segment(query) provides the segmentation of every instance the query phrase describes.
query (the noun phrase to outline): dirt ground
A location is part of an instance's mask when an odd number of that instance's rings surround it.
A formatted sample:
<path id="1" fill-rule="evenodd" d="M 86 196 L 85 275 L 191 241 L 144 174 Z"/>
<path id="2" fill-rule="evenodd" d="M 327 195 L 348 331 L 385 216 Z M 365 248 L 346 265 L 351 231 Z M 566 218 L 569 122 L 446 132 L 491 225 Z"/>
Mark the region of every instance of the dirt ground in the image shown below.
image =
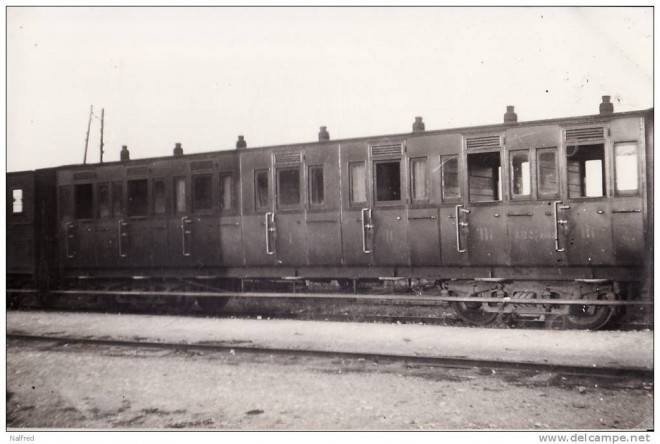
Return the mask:
<path id="1" fill-rule="evenodd" d="M 298 430 L 455 430 L 485 430 L 652 429 L 653 386 L 651 382 L 639 380 L 586 379 L 547 373 L 502 372 L 489 369 L 444 369 L 426 365 L 377 362 L 363 359 L 343 360 L 280 355 L 243 355 L 239 353 L 212 353 L 33 343 L 10 340 L 7 349 L 7 428 L 182 429 Z"/>

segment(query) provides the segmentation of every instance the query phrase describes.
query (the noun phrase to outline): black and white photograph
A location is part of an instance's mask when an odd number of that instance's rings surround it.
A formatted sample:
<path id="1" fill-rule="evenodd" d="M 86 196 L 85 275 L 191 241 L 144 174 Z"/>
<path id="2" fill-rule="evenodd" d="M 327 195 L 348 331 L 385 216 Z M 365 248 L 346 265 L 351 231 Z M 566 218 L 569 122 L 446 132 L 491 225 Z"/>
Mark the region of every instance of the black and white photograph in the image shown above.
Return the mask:
<path id="1" fill-rule="evenodd" d="M 309 439 L 414 439 L 453 442 L 499 438 L 512 442 L 652 442 L 654 427 L 654 88 L 654 8 L 650 6 L 32 6 L 6 5 L 5 264 L 5 442 L 132 442 Z M 330 435 L 326 432 L 370 432 Z"/>

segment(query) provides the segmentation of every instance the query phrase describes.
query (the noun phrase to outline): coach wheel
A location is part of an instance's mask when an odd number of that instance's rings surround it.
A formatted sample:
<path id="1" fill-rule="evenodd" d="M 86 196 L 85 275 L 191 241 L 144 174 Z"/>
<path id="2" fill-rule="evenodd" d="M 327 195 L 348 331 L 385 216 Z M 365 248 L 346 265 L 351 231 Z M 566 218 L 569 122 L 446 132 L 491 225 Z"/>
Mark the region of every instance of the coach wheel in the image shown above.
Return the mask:
<path id="1" fill-rule="evenodd" d="M 485 326 L 495 321 L 499 313 L 487 312 L 482 309 L 483 303 L 475 302 L 452 302 L 451 305 L 461 319 L 470 324 L 478 326 Z"/>
<path id="2" fill-rule="evenodd" d="M 201 297 L 197 298 L 197 302 L 201 308 L 210 313 L 216 313 L 220 312 L 229 301 L 229 297 Z"/>
<path id="3" fill-rule="evenodd" d="M 593 306 L 585 305 L 583 306 L 573 306 L 570 310 L 571 315 L 565 315 L 564 321 L 566 326 L 573 329 L 596 330 L 602 328 L 612 319 L 614 312 L 613 307 L 603 306 Z M 614 300 L 614 296 L 610 293 L 602 293 L 598 295 L 597 300 Z"/>

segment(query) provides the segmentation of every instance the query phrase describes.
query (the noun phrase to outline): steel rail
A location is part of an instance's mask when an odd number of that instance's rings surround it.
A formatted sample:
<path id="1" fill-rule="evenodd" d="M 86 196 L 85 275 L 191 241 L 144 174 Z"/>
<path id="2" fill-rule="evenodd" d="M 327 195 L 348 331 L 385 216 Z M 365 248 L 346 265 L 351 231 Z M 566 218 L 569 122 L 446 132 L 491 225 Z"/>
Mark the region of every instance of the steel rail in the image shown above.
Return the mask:
<path id="1" fill-rule="evenodd" d="M 49 292 L 53 294 L 64 295 L 125 296 L 164 296 L 205 297 L 268 298 L 302 298 L 311 299 L 394 300 L 428 302 L 435 302 L 440 301 L 445 302 L 492 303 L 507 305 L 507 304 L 548 305 L 606 306 L 647 305 L 653 305 L 653 301 L 624 301 L 561 299 L 520 299 L 508 297 L 502 298 L 491 298 L 436 296 L 384 295 L 316 293 L 282 293 L 248 292 L 207 292 L 185 291 L 118 291 L 96 290 L 57 290 Z"/>
<path id="2" fill-rule="evenodd" d="M 326 350 L 311 350 L 250 346 L 239 346 L 220 342 L 212 343 L 186 343 L 124 340 L 120 339 L 100 339 L 21 334 L 8 332 L 6 336 L 7 340 L 17 340 L 39 342 L 54 342 L 60 344 L 72 344 L 134 348 L 153 348 L 179 350 L 200 350 L 210 352 L 240 352 L 248 354 L 275 354 L 325 358 L 366 359 L 377 361 L 415 363 L 431 365 L 447 368 L 485 368 L 502 370 L 548 372 L 565 375 L 611 377 L 638 377 L 646 379 L 653 379 L 653 369 L 638 367 L 602 367 L 556 364 L 552 364 L 524 361 L 486 360 L 452 357 L 426 356 L 360 352 L 346 352 Z"/>

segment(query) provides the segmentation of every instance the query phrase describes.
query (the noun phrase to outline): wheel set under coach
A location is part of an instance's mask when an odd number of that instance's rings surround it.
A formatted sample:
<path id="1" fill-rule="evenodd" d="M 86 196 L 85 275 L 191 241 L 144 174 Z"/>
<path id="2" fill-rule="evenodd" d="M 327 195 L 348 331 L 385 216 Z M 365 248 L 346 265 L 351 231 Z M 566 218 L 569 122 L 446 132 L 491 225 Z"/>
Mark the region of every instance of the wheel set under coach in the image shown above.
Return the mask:
<path id="1" fill-rule="evenodd" d="M 323 126 L 317 142 L 249 149 L 241 135 L 235 150 L 186 155 L 177 143 L 172 156 L 132 160 L 125 146 L 119 162 L 67 166 L 7 174 L 7 251 L 8 303 L 30 292 L 45 300 L 83 292 L 120 303 L 140 301 L 190 306 L 196 298 L 202 307 L 218 311 L 229 296 L 287 296 L 287 289 L 305 293 L 310 285 L 331 283 L 359 298 L 364 283 L 401 281 L 423 296 L 450 302 L 462 319 L 476 325 L 490 324 L 500 315 L 545 319 L 561 317 L 569 327 L 598 329 L 622 313 L 648 313 L 652 300 L 652 178 L 653 110 L 615 113 L 605 95 L 599 114 L 520 123 L 510 106 L 501 124 L 426 132 L 421 118 L 417 118 L 410 133 L 332 141 Z"/>

